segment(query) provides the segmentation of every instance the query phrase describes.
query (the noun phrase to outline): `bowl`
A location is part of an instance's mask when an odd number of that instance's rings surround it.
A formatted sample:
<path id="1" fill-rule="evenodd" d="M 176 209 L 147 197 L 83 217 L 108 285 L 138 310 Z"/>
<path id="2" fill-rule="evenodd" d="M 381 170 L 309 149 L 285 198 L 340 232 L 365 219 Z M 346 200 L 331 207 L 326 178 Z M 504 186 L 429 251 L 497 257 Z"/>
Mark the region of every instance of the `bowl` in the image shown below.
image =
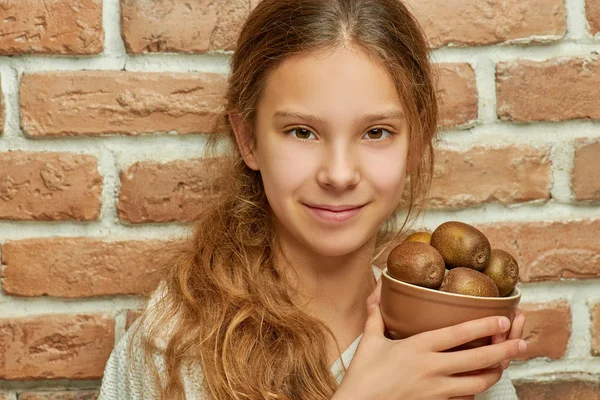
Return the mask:
<path id="1" fill-rule="evenodd" d="M 422 287 L 404 282 L 391 277 L 388 273 L 387 268 L 383 268 L 382 275 L 381 301 L 380 306 L 385 327 L 387 337 L 393 339 L 404 339 L 413 335 L 454 325 L 476 319 L 492 316 L 506 316 L 512 324 L 521 296 L 520 289 L 516 286 L 510 294 L 504 297 L 481 297 L 457 294 Z M 458 350 L 477 347 L 491 343 L 491 336 L 470 342 L 449 350 Z"/>

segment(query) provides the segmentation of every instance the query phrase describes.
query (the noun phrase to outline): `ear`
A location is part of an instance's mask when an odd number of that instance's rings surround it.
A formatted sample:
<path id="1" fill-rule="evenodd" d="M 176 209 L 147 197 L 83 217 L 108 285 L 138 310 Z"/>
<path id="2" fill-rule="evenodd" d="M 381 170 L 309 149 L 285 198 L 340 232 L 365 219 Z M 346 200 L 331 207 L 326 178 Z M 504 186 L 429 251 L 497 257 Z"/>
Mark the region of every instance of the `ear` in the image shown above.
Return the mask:
<path id="1" fill-rule="evenodd" d="M 255 142 L 253 134 L 247 123 L 239 113 L 235 112 L 230 112 L 228 115 L 232 128 L 234 132 L 237 144 L 243 159 L 247 166 L 252 169 L 257 171 L 260 169 L 257 155 L 254 148 Z"/>

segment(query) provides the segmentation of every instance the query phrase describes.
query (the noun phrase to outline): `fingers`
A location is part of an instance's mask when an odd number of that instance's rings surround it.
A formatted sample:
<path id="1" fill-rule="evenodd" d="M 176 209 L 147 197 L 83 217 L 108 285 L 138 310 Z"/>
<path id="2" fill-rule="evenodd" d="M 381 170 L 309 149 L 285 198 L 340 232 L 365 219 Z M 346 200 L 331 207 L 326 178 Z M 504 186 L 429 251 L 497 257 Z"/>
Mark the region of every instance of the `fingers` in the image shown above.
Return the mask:
<path id="1" fill-rule="evenodd" d="M 484 346 L 478 348 L 450 353 L 444 354 L 452 357 L 445 357 L 448 363 L 444 362 L 441 368 L 442 373 L 450 375 L 460 373 L 485 369 L 498 364 L 505 360 L 517 357 L 526 350 L 526 345 L 524 341 L 520 339 L 513 339 L 499 344 Z"/>
<path id="2" fill-rule="evenodd" d="M 497 368 L 495 369 L 489 369 L 477 374 L 473 374 L 457 377 L 448 377 L 445 384 L 448 389 L 449 395 L 453 398 L 455 397 L 467 399 L 469 395 L 476 395 L 483 392 L 488 389 L 500 380 L 502 375 L 502 368 Z"/>
<path id="3" fill-rule="evenodd" d="M 419 339 L 426 344 L 426 348 L 438 352 L 444 351 L 474 340 L 506 332 L 510 326 L 510 321 L 505 317 L 486 317 L 452 326 L 422 333 L 414 336 L 413 338 L 421 337 Z"/>
<path id="4" fill-rule="evenodd" d="M 521 310 L 517 308 L 517 312 L 514 319 L 510 332 L 508 336 L 508 340 L 517 339 L 522 339 L 523 335 L 525 321 L 525 317 Z M 505 360 L 502 364 L 504 369 L 508 368 L 511 360 Z"/>
<path id="5" fill-rule="evenodd" d="M 521 310 L 517 308 L 517 312 L 516 314 L 509 334 L 508 339 L 522 339 L 523 335 L 525 321 L 525 317 Z"/>
<path id="6" fill-rule="evenodd" d="M 365 327 L 363 336 L 367 336 L 371 335 L 376 336 L 383 336 L 385 328 L 380 309 L 379 305 L 379 301 L 381 289 L 381 278 L 377 284 L 376 288 L 367 300 L 368 314 L 367 319 L 365 323 Z"/>

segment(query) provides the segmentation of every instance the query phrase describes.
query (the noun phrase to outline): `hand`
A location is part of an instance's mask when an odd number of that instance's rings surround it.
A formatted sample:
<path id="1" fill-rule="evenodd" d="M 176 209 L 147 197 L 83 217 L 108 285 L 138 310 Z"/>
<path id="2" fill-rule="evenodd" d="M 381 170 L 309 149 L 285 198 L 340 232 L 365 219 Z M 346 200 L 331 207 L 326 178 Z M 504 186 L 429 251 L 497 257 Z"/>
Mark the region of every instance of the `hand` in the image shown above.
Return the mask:
<path id="1" fill-rule="evenodd" d="M 507 340 L 519 339 L 523 339 L 523 333 L 525 321 L 525 316 L 521 309 L 517 308 L 515 316 L 509 333 L 506 332 L 495 335 L 492 338 L 492 344 L 502 343 Z M 502 369 L 508 368 L 510 361 L 512 360 L 508 359 L 501 362 Z"/>
<path id="2" fill-rule="evenodd" d="M 525 321 L 525 317 L 521 309 L 517 308 L 515 316 L 509 333 L 507 334 L 506 332 L 502 333 L 492 336 L 492 344 L 496 344 L 504 342 L 507 340 L 518 339 L 522 339 L 523 335 L 523 330 Z M 450 399 L 452 400 L 474 400 L 474 396 L 463 396 Z M 510 363 L 510 359 L 501 362 L 500 365 L 504 371 Z"/>
<path id="3" fill-rule="evenodd" d="M 453 397 L 470 396 L 483 392 L 500 380 L 503 371 L 500 365 L 502 361 L 516 357 L 521 354 L 519 347 L 520 339 L 509 338 L 502 342 L 473 349 L 449 352 L 444 351 L 479 338 L 501 334 L 509 329 L 509 323 L 504 329 L 499 325 L 501 320 L 509 321 L 504 317 L 489 317 L 467 322 L 453 326 L 423 333 L 401 340 L 390 340 L 383 335 L 385 329 L 379 306 L 381 289 L 381 278 L 367 302 L 369 313 L 363 335 L 353 359 L 342 382 L 332 400 L 377 399 L 446 400 Z"/>

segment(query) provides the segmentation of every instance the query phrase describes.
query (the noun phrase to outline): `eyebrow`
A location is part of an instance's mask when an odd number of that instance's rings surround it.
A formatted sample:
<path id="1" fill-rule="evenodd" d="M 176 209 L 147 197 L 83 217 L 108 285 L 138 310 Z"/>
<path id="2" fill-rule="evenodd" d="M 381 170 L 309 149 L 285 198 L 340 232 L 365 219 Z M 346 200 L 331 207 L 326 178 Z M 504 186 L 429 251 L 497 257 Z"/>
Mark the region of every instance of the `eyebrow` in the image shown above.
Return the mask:
<path id="1" fill-rule="evenodd" d="M 390 109 L 379 113 L 367 114 L 364 115 L 357 120 L 357 123 L 372 122 L 389 119 L 404 119 L 405 117 L 403 110 L 394 109 Z M 275 112 L 273 119 L 294 118 L 307 120 L 318 124 L 327 125 L 326 121 L 319 117 L 308 114 L 304 114 L 302 113 L 282 110 Z"/>

